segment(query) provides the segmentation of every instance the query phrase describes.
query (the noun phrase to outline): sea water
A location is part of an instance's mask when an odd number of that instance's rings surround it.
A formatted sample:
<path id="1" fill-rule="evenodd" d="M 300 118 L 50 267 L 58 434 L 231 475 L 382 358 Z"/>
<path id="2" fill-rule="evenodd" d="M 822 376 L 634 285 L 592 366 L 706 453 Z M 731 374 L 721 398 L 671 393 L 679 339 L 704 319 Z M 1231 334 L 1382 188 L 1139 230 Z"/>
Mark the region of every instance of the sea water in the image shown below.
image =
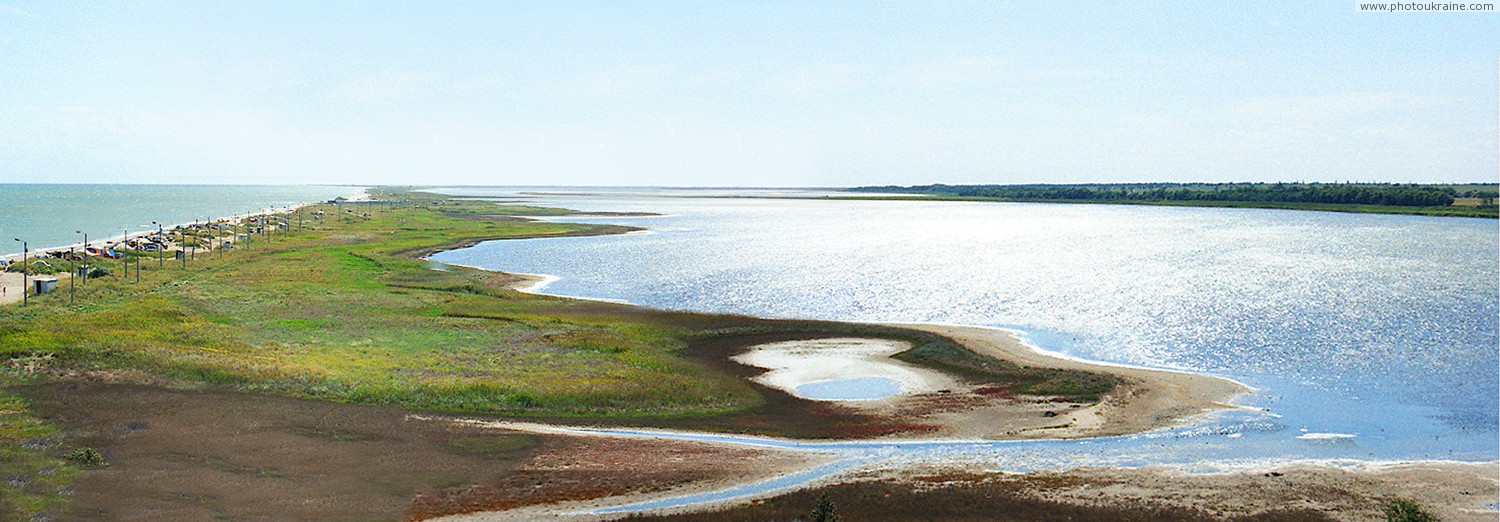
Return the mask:
<path id="1" fill-rule="evenodd" d="M 1041 348 L 1096 360 L 1215 374 L 1245 382 L 1257 389 L 1237 401 L 1248 409 L 1224 412 L 1190 427 L 1112 439 L 1005 446 L 1010 468 L 1063 463 L 1117 464 L 1186 463 L 1211 467 L 1247 462 L 1317 459 L 1487 461 L 1497 459 L 1497 395 L 1500 248 L 1495 220 L 1247 209 L 960 202 L 779 200 L 653 197 L 639 193 L 626 197 L 542 197 L 531 203 L 596 211 L 650 211 L 665 216 L 588 219 L 649 228 L 647 234 L 489 242 L 433 256 L 440 261 L 559 277 L 542 291 L 562 295 L 618 299 L 655 308 L 838 320 L 960 323 L 1014 328 Z M 463 189 L 467 195 L 519 196 L 511 189 Z M 959 445 L 926 450 L 965 453 L 985 446 Z"/>
<path id="2" fill-rule="evenodd" d="M 363 188 L 343 186 L 278 185 L 129 185 L 107 184 L 0 184 L 0 255 L 20 254 L 23 244 L 14 239 L 21 238 L 33 251 L 82 242 L 86 232 L 90 242 L 156 229 L 153 220 L 167 228 L 177 225 L 257 212 L 342 197 L 353 197 L 363 193 Z"/>

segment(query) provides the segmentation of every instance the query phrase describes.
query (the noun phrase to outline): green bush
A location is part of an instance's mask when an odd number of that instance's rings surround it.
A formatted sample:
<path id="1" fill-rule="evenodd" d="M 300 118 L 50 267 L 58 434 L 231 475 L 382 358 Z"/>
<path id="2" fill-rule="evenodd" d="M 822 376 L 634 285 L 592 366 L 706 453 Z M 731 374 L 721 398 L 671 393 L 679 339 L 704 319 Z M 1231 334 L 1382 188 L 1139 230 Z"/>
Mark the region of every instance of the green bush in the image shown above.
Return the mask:
<path id="1" fill-rule="evenodd" d="M 842 519 L 837 513 L 836 506 L 825 492 L 819 496 L 817 503 L 808 515 L 808 522 L 838 522 Z"/>
<path id="2" fill-rule="evenodd" d="M 31 275 L 44 275 L 57 273 L 59 269 L 46 261 L 38 260 L 31 260 L 25 263 L 17 262 L 10 263 L 6 268 L 5 272 L 18 273 L 22 272 L 23 266 L 26 267 L 26 272 Z"/>
<path id="3" fill-rule="evenodd" d="M 67 459 L 74 463 L 85 466 L 97 466 L 103 464 L 103 456 L 97 451 L 91 448 L 83 448 L 72 451 L 67 455 Z"/>
<path id="4" fill-rule="evenodd" d="M 1423 510 L 1420 505 L 1413 501 L 1402 499 L 1397 499 L 1388 504 L 1385 511 L 1387 522 L 1436 522 L 1441 519 Z"/>

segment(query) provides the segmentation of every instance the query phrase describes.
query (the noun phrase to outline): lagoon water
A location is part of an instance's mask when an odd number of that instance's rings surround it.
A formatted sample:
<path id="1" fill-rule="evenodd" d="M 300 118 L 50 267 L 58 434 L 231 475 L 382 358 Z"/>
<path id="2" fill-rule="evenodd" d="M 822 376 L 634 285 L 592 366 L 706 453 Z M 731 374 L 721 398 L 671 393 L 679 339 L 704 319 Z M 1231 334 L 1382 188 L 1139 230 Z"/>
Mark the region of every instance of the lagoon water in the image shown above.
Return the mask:
<path id="1" fill-rule="evenodd" d="M 1004 444 L 1007 470 L 1049 465 L 1182 463 L 1206 467 L 1301 459 L 1406 460 L 1418 459 L 1496 460 L 1500 444 L 1500 363 L 1497 359 L 1500 249 L 1494 220 L 1263 210 L 1048 204 L 675 198 L 633 194 L 629 197 L 543 196 L 532 203 L 595 211 L 652 211 L 666 217 L 589 219 L 647 227 L 650 232 L 618 236 L 488 242 L 433 257 L 439 261 L 559 277 L 542 291 L 562 295 L 617 299 L 656 308 L 857 321 L 926 321 L 1012 327 L 1042 348 L 1089 359 L 1217 374 L 1237 379 L 1258 389 L 1237 402 L 1257 410 L 1223 412 L 1194 426 L 1136 436 L 1080 442 Z M 513 189 L 443 189 L 449 193 L 515 197 Z M 960 444 L 931 451 L 972 451 Z"/>
<path id="2" fill-rule="evenodd" d="M 342 186 L 230 185 L 128 185 L 106 184 L 0 184 L 0 255 L 21 253 L 23 245 L 12 238 L 22 238 L 35 250 L 82 242 L 82 235 L 76 231 L 87 232 L 91 241 L 122 236 L 127 232 L 136 233 L 155 228 L 151 221 L 163 223 L 168 227 L 197 220 L 207 220 L 331 199 L 339 196 L 353 197 L 362 193 L 363 188 Z"/>
<path id="3" fill-rule="evenodd" d="M 901 383 L 894 379 L 883 377 L 871 377 L 867 376 L 836 379 L 805 384 L 795 388 L 795 395 L 802 398 L 818 400 L 867 400 L 878 399 L 893 396 L 901 391 Z"/>

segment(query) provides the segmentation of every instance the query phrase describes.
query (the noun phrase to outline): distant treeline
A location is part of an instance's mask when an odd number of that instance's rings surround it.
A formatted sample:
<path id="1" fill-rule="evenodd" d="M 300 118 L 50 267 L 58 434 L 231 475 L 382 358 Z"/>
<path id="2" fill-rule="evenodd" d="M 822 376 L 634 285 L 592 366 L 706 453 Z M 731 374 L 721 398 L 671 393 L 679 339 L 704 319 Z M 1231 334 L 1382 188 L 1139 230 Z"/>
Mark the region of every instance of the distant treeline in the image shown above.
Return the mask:
<path id="1" fill-rule="evenodd" d="M 1496 185 L 1339 184 L 1317 183 L 1150 183 L 1146 184 L 1016 185 L 962 185 L 882 186 L 859 187 L 851 190 L 864 192 L 929 194 L 939 196 L 975 197 L 1022 201 L 1109 201 L 1136 202 L 1171 201 L 1301 203 L 1427 207 L 1452 205 L 1457 197 L 1484 198 L 1483 204 L 1494 204 L 1497 190 Z"/>

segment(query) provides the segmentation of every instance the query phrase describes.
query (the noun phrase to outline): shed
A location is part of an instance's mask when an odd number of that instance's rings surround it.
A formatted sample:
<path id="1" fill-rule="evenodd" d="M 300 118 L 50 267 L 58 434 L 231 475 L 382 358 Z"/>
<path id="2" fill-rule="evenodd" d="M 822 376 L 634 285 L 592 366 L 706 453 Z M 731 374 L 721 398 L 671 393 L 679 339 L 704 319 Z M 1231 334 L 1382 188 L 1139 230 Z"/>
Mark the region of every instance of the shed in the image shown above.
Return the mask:
<path id="1" fill-rule="evenodd" d="M 56 289 L 58 278 L 49 276 L 38 276 L 32 279 L 34 287 L 33 295 L 37 295 L 46 294 L 51 292 Z"/>

